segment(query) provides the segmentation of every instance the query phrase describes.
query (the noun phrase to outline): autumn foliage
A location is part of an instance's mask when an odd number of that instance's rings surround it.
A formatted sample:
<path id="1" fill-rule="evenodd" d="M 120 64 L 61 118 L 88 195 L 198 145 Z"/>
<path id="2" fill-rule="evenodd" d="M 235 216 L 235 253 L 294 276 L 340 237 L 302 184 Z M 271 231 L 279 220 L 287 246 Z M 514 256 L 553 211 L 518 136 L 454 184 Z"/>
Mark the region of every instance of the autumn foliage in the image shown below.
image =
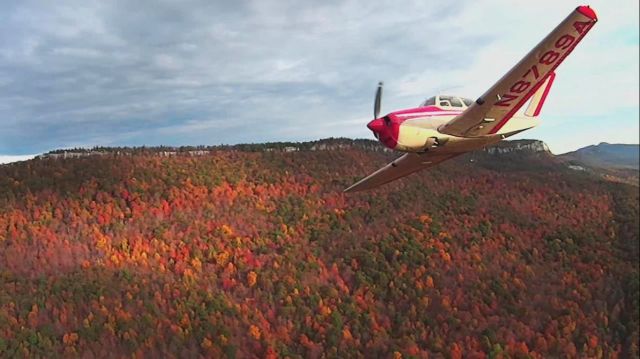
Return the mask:
<path id="1" fill-rule="evenodd" d="M 636 187 L 610 183 L 546 163 L 543 159 L 520 158 L 521 165 L 484 154 L 460 159 L 373 192 L 344 196 L 342 189 L 391 158 L 388 153 L 351 148 L 321 151 L 275 152 L 222 149 L 206 155 L 162 157 L 149 151 L 131 156 L 106 155 L 71 159 L 43 159 L 0 167 L 0 357 L 31 356 L 156 356 L 168 354 L 179 357 L 436 357 L 459 358 L 510 357 L 630 357 L 638 355 L 638 196 Z"/>

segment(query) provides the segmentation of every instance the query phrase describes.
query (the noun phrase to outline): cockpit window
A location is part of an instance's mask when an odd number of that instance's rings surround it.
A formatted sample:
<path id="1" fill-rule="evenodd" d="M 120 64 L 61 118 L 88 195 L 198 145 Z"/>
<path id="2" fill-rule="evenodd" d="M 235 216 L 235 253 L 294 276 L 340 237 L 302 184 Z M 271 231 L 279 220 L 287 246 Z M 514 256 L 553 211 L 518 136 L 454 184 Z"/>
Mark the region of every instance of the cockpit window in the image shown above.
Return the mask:
<path id="1" fill-rule="evenodd" d="M 460 99 L 456 97 L 451 97 L 450 100 L 451 105 L 455 107 L 463 107 L 463 105 Z"/>
<path id="2" fill-rule="evenodd" d="M 436 105 L 436 99 L 438 106 L 443 107 L 465 107 L 463 106 L 469 107 L 473 102 L 472 100 L 465 98 L 450 96 L 441 95 L 436 97 L 431 97 L 424 101 L 420 106 L 423 107 Z"/>
<path id="3" fill-rule="evenodd" d="M 439 101 L 439 106 L 444 106 L 448 107 L 452 106 L 452 97 L 450 96 L 444 96 L 440 95 L 439 98 L 438 103 Z"/>
<path id="4" fill-rule="evenodd" d="M 457 97 L 451 96 L 444 96 L 442 95 L 438 97 L 438 102 L 439 106 L 448 107 L 463 107 L 463 103 L 461 99 Z"/>
<path id="5" fill-rule="evenodd" d="M 423 102 L 422 107 L 431 106 L 435 105 L 435 97 L 431 97 L 429 98 Z"/>

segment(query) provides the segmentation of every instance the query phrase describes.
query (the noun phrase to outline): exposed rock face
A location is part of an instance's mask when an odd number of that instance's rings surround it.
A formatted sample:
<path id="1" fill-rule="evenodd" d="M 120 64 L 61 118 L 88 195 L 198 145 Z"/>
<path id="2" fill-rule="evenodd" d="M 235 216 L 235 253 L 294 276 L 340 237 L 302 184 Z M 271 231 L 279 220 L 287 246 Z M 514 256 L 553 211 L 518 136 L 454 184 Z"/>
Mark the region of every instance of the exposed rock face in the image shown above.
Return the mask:
<path id="1" fill-rule="evenodd" d="M 310 150 L 315 151 L 320 151 L 341 150 L 348 149 L 357 148 L 370 151 L 382 151 L 386 152 L 391 150 L 383 146 L 376 141 L 364 140 L 359 141 L 354 141 L 347 143 L 343 143 L 335 141 L 333 142 L 322 142 L 315 144 L 310 147 Z"/>
<path id="2" fill-rule="evenodd" d="M 546 153 L 551 154 L 549 148 L 545 142 L 537 140 L 516 140 L 514 141 L 504 141 L 499 143 L 494 146 L 486 148 L 485 151 L 490 154 L 501 154 L 517 152 L 542 153 Z"/>
<path id="3" fill-rule="evenodd" d="M 35 157 L 38 159 L 50 158 L 55 159 L 60 159 L 77 158 L 89 156 L 96 156 L 107 155 L 107 152 L 95 151 L 86 151 L 82 152 L 78 151 L 66 151 L 59 153 L 46 153 Z"/>
<path id="4" fill-rule="evenodd" d="M 329 150 L 348 149 L 352 147 L 352 145 L 350 144 L 336 144 L 322 143 L 321 143 L 313 145 L 310 149 L 313 151 L 324 151 Z"/>
<path id="5" fill-rule="evenodd" d="M 116 150 L 111 150 L 107 149 L 102 151 L 94 151 L 90 150 L 86 151 L 65 151 L 54 153 L 47 153 L 34 157 L 37 159 L 62 159 L 77 158 L 91 156 L 105 156 L 109 155 L 114 156 L 131 156 L 136 153 L 132 150 L 128 149 Z M 151 149 L 149 153 L 162 157 L 170 157 L 179 155 L 188 156 L 202 156 L 210 154 L 212 151 L 207 150 L 175 151 L 164 151 Z"/>
<path id="6" fill-rule="evenodd" d="M 583 167 L 578 165 L 568 165 L 568 168 L 573 170 L 580 171 L 585 171 L 587 170 Z"/>

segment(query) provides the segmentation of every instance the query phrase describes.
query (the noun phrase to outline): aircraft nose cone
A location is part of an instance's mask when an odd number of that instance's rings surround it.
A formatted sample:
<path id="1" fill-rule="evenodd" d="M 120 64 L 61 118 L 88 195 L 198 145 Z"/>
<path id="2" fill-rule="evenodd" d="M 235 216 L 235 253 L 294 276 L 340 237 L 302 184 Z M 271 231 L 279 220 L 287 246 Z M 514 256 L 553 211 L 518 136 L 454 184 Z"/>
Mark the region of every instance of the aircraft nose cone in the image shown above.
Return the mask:
<path id="1" fill-rule="evenodd" d="M 380 119 L 375 119 L 368 123 L 367 126 L 369 129 L 375 133 L 378 133 L 384 130 L 385 127 L 384 124 L 383 120 L 379 118 Z"/>

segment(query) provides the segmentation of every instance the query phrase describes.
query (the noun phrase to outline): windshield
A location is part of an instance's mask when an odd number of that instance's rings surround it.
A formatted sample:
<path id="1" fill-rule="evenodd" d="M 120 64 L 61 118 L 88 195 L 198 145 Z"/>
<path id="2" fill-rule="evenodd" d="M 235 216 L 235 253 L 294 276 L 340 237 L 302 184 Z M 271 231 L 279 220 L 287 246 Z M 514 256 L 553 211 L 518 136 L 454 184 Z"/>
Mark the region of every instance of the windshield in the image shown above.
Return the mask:
<path id="1" fill-rule="evenodd" d="M 447 96 L 442 95 L 435 97 L 437 96 L 430 97 L 423 102 L 420 107 L 432 106 L 436 105 L 437 100 L 439 106 L 454 107 L 469 107 L 474 102 L 471 99 L 454 96 Z"/>
<path id="2" fill-rule="evenodd" d="M 435 97 L 430 97 L 422 103 L 421 107 L 431 106 L 435 105 Z"/>

